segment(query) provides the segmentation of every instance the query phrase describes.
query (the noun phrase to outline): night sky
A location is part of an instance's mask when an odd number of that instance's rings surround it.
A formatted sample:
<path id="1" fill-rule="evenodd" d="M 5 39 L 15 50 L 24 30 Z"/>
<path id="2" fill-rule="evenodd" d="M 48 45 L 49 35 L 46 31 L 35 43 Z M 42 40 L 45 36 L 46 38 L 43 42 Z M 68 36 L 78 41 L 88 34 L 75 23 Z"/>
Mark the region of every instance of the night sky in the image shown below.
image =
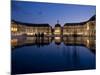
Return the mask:
<path id="1" fill-rule="evenodd" d="M 62 26 L 66 23 L 69 23 L 82 22 L 87 20 L 94 15 L 95 15 L 96 11 L 96 6 L 84 5 L 77 5 L 67 4 L 63 4 L 47 3 L 34 2 L 22 1 L 12 1 L 11 6 L 11 18 L 14 20 L 23 22 L 28 23 L 47 23 L 54 27 L 57 22 L 58 19 L 59 21 L 59 22 Z"/>

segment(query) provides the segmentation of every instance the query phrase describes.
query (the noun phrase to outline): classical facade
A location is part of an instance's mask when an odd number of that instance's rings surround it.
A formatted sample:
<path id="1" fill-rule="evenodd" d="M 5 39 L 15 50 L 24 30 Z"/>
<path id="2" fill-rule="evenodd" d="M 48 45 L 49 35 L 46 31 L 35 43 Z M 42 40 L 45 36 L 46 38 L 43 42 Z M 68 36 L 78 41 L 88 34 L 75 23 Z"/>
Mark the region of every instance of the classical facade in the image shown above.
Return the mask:
<path id="1" fill-rule="evenodd" d="M 52 35 L 52 27 L 48 24 L 33 24 L 31 25 L 27 25 L 25 29 L 25 33 L 28 35 L 35 35 L 33 36 L 38 35 L 42 35 L 42 34 L 46 36 L 48 36 Z"/>
<path id="2" fill-rule="evenodd" d="M 87 21 L 79 23 L 66 23 L 63 27 L 63 35 L 66 36 L 95 36 L 96 28 L 95 30 L 96 25 L 95 22 L 96 24 L 95 17 L 94 15 L 93 17 L 92 17 Z"/>
<path id="3" fill-rule="evenodd" d="M 11 26 L 11 35 L 17 35 L 15 36 L 19 35 L 23 35 L 25 32 L 25 26 L 23 26 L 19 23 L 17 23 L 13 20 L 12 19 Z"/>
<path id="4" fill-rule="evenodd" d="M 36 36 L 43 36 L 41 35 L 45 36 L 49 36 L 54 35 L 55 37 L 58 36 L 95 36 L 96 32 L 96 17 L 95 19 L 96 16 L 95 15 L 88 20 L 88 21 L 77 23 L 67 23 L 63 25 L 65 26 L 61 27 L 61 26 L 58 22 L 52 30 L 52 27 L 48 24 L 35 24 L 25 23 L 19 22 L 12 20 L 11 25 L 11 33 L 12 37 L 14 35 L 21 35 Z"/>
<path id="5" fill-rule="evenodd" d="M 14 35 L 23 35 L 34 36 L 43 35 L 46 36 L 44 35 L 48 36 L 52 35 L 52 27 L 48 24 L 35 24 L 23 23 L 12 20 L 11 25 L 11 34 Z"/>
<path id="6" fill-rule="evenodd" d="M 54 28 L 54 30 L 53 34 L 56 36 L 62 35 L 62 28 L 60 24 L 58 23 L 57 23 Z"/>

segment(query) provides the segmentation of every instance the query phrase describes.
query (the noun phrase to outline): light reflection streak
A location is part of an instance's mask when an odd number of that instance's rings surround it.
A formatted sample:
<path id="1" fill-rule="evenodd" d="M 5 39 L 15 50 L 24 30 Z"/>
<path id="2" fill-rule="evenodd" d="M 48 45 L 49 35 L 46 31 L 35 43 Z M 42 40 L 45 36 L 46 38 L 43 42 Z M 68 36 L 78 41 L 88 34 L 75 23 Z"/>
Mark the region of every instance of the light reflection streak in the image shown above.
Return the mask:
<path id="1" fill-rule="evenodd" d="M 48 45 L 54 41 L 56 43 L 54 44 L 60 45 L 61 43 L 65 43 L 63 44 L 67 46 L 68 45 L 83 45 L 88 48 L 91 49 L 95 50 L 95 37 L 26 37 L 26 38 L 22 40 L 22 39 L 17 38 L 11 39 L 11 44 L 13 49 L 14 48 L 20 46 L 32 44 L 30 45 L 43 45 L 41 46 L 46 45 Z"/>

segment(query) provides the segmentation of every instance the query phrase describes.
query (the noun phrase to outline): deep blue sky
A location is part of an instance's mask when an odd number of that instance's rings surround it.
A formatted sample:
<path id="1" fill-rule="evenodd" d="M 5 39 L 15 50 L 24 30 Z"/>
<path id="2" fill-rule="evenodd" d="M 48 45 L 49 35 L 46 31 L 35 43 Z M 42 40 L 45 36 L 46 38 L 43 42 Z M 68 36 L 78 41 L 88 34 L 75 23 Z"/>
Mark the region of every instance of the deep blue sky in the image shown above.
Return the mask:
<path id="1" fill-rule="evenodd" d="M 57 20 L 59 20 L 59 22 L 62 26 L 66 23 L 75 22 L 80 22 L 88 20 L 88 19 L 96 13 L 96 7 L 94 6 L 84 5 L 86 6 L 82 5 L 78 5 L 66 4 L 62 4 L 46 3 L 33 2 L 17 1 L 12 1 L 11 10 L 11 18 L 17 21 L 19 21 L 29 23 L 47 23 L 53 26 L 57 23 Z"/>

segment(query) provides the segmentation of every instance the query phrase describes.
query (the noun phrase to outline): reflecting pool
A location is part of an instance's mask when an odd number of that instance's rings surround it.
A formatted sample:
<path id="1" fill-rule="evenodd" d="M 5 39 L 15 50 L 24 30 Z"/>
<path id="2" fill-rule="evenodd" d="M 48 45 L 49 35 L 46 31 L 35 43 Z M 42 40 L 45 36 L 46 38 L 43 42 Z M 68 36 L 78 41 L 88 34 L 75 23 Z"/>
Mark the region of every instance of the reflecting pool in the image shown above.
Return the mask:
<path id="1" fill-rule="evenodd" d="M 95 63 L 96 57 L 95 41 L 95 37 L 30 37 L 26 36 L 28 37 L 19 37 L 13 38 L 11 39 L 12 51 L 11 55 L 12 60 L 11 64 L 12 68 L 12 74 L 16 74 L 31 73 L 49 72 L 62 71 L 78 70 L 95 69 L 96 67 L 96 61 Z"/>

